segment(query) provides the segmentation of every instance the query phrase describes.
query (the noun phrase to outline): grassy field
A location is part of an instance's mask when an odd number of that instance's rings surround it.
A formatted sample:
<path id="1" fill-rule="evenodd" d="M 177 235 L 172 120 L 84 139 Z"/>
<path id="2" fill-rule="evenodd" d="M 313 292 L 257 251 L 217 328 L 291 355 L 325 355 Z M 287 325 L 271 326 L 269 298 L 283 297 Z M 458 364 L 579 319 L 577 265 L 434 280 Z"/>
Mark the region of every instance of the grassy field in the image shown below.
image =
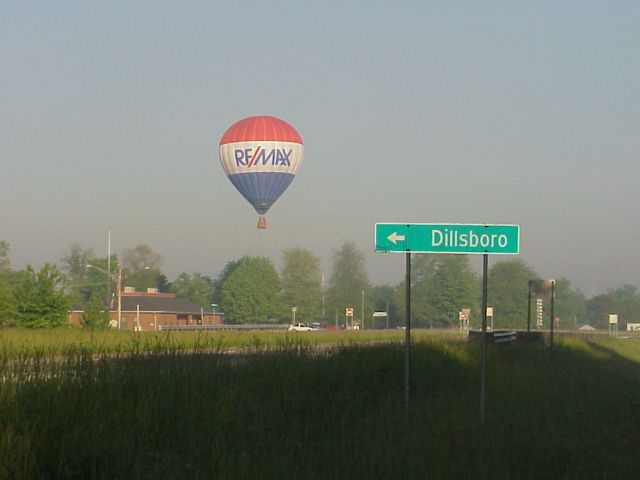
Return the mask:
<path id="1" fill-rule="evenodd" d="M 13 352 L 3 356 L 0 395 L 0 478 L 87 479 L 373 479 L 637 479 L 640 468 L 640 341 L 603 338 L 594 343 L 577 340 L 558 340 L 552 355 L 543 344 L 497 346 L 488 350 L 486 424 L 479 425 L 479 346 L 427 336 L 417 338 L 412 350 L 412 406 L 408 414 L 403 407 L 402 346 L 393 338 L 382 344 L 358 346 L 352 337 L 322 352 L 305 335 L 287 336 L 276 340 L 272 350 L 229 355 L 216 350 L 219 339 L 197 340 L 196 346 L 180 334 L 170 341 L 184 348 L 172 350 L 166 340 L 149 340 L 150 349 L 126 339 L 134 353 L 120 356 L 106 339 L 99 340 L 102 356 L 86 344 L 64 347 L 38 346 L 35 355 L 15 354 L 15 344 L 34 350 L 14 339 L 3 338 L 4 348 Z M 264 346 L 270 337 L 257 336 L 243 346 Z M 56 358 L 41 352 L 57 352 Z"/>
<path id="2" fill-rule="evenodd" d="M 12 358 L 24 356 L 57 356 L 77 353 L 104 354 L 115 354 L 133 352 L 166 352 L 202 350 L 212 351 L 239 348 L 250 348 L 288 345 L 301 343 L 306 345 L 325 344 L 346 344 L 381 341 L 402 341 L 405 333 L 401 330 L 331 331 L 325 330 L 310 332 L 260 331 L 168 332 L 138 332 L 107 330 L 67 329 L 0 329 L 0 358 Z M 415 330 L 412 335 L 417 339 L 451 337 L 463 338 L 454 333 L 435 332 L 426 330 Z"/>

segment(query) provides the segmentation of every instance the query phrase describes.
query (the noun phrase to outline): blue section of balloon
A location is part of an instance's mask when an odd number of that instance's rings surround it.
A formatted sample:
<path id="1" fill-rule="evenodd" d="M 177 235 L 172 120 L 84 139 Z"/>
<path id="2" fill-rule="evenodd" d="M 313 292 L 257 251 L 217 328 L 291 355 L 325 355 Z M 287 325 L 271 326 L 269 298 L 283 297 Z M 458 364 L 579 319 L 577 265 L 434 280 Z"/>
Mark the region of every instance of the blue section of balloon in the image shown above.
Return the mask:
<path id="1" fill-rule="evenodd" d="M 229 179 L 246 200 L 253 206 L 259 215 L 264 215 L 272 205 L 286 189 L 294 178 L 296 176 L 288 173 L 270 172 L 251 172 L 245 173 L 228 175 Z"/>

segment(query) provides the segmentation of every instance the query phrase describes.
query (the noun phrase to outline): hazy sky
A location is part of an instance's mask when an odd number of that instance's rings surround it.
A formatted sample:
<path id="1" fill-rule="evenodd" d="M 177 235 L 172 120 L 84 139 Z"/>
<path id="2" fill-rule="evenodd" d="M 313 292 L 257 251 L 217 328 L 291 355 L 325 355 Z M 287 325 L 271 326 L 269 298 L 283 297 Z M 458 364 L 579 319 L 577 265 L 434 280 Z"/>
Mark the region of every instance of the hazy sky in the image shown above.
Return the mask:
<path id="1" fill-rule="evenodd" d="M 567 277 L 588 296 L 625 283 L 640 285 L 638 273 L 640 240 L 640 4 L 637 0 L 281 1 L 55 1 L 3 0 L 0 4 L 0 239 L 10 243 L 13 268 L 59 261 L 73 242 L 106 256 L 109 229 L 115 253 L 145 243 L 164 257 L 163 269 L 171 281 L 182 271 L 217 276 L 226 263 L 247 254 L 269 256 L 279 267 L 282 248 L 304 246 L 319 256 L 328 275 L 334 250 L 351 240 L 366 254 L 371 283 L 397 283 L 405 272 L 403 255 L 374 253 L 375 222 L 509 223 L 521 225 L 521 259 L 546 278 Z M 235 121 L 258 114 L 278 116 L 295 126 L 305 141 L 305 158 L 295 180 L 268 214 L 269 229 L 257 231 L 255 212 L 224 176 L 216 150 L 221 134 Z M 510 257 L 491 256 L 490 263 Z"/>

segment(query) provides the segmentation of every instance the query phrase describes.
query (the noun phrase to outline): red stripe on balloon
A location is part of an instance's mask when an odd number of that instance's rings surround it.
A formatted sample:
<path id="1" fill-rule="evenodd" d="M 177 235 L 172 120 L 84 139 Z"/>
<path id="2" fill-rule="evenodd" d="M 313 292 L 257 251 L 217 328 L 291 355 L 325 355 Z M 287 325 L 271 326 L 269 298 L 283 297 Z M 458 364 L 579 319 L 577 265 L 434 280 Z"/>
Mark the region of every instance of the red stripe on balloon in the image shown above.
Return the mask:
<path id="1" fill-rule="evenodd" d="M 258 146 L 251 159 L 248 165 L 248 167 L 254 166 L 253 165 L 255 160 L 258 154 L 261 149 L 261 146 Z"/>
<path id="2" fill-rule="evenodd" d="M 252 116 L 239 121 L 233 124 L 223 135 L 220 141 L 220 145 L 231 143 L 247 141 L 277 141 L 298 143 L 303 144 L 302 138 L 299 134 L 291 125 L 284 121 L 275 117 L 269 116 Z"/>

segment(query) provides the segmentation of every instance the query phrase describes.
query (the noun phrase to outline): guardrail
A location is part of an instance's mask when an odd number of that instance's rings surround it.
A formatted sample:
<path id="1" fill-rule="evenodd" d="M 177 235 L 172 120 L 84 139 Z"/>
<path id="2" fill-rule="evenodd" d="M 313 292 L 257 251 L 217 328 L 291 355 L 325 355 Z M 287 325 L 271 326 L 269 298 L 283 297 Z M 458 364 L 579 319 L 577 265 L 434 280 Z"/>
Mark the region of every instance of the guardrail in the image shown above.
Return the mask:
<path id="1" fill-rule="evenodd" d="M 267 330 L 272 331 L 287 330 L 289 326 L 288 324 L 252 324 L 250 325 L 160 325 L 158 330 L 165 331 L 213 331 L 236 330 Z"/>
<path id="2" fill-rule="evenodd" d="M 544 337 L 544 332 L 530 332 L 511 330 L 499 330 L 497 331 L 487 331 L 487 342 L 495 343 L 496 344 L 507 343 L 516 341 L 529 342 L 542 340 Z M 469 330 L 468 337 L 470 341 L 478 342 L 482 341 L 483 337 L 482 331 L 474 330 Z"/>

